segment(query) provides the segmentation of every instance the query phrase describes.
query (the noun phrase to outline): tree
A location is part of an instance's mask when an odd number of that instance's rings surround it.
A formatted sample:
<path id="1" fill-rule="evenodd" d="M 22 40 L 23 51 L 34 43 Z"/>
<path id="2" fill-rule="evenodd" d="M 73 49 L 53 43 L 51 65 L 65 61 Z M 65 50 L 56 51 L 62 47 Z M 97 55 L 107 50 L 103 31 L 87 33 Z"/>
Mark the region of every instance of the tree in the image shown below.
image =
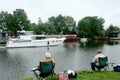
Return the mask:
<path id="1" fill-rule="evenodd" d="M 13 16 L 15 21 L 15 26 L 16 30 L 24 30 L 22 29 L 26 30 L 29 30 L 30 28 L 30 21 L 28 19 L 26 12 L 22 9 L 15 9 L 17 10 L 13 12 Z"/>
<path id="2" fill-rule="evenodd" d="M 50 23 L 54 25 L 57 32 L 57 34 L 70 34 L 75 33 L 76 27 L 76 26 L 75 22 L 73 18 L 69 16 L 65 16 L 59 15 L 56 17 L 53 16 L 48 19 Z"/>
<path id="3" fill-rule="evenodd" d="M 0 16 L 0 29 L 4 31 L 8 30 L 8 24 L 7 26 L 8 20 L 9 15 L 8 12 L 1 11 Z"/>
<path id="4" fill-rule="evenodd" d="M 120 29 L 118 26 L 116 26 L 110 25 L 106 30 L 105 32 L 108 37 L 108 35 L 109 33 L 114 31 L 118 31 L 119 33 Z"/>
<path id="5" fill-rule="evenodd" d="M 56 32 L 55 28 L 51 23 L 48 22 L 39 24 L 35 27 L 34 28 L 34 32 L 37 34 L 55 34 Z"/>
<path id="6" fill-rule="evenodd" d="M 7 20 L 6 24 L 9 31 L 11 31 L 11 34 L 14 34 L 15 33 L 15 29 L 14 26 L 15 28 L 15 23 L 13 22 L 15 22 L 12 14 L 8 14 L 8 17 L 6 18 Z"/>
<path id="7" fill-rule="evenodd" d="M 55 19 L 54 24 L 55 27 L 57 32 L 59 33 L 57 34 L 62 34 L 63 32 L 63 30 L 65 26 L 65 21 L 63 16 L 62 15 L 58 15 Z"/>
<path id="8" fill-rule="evenodd" d="M 30 22 L 27 17 L 26 12 L 22 9 L 15 9 L 17 10 L 13 12 L 13 15 L 7 12 L 1 11 L 0 16 L 0 29 L 5 30 L 3 31 L 8 30 L 12 31 L 11 32 L 11 34 L 15 34 L 16 35 L 18 30 L 24 30 L 22 29 L 27 30 L 31 29 L 30 28 Z"/>
<path id="9" fill-rule="evenodd" d="M 104 28 L 103 23 L 105 22 L 103 18 L 98 18 L 97 16 L 91 17 L 87 16 L 89 17 L 86 17 L 82 19 L 78 22 L 78 33 L 80 36 L 81 37 L 85 36 L 89 38 L 93 39 L 97 36 L 103 36 L 104 35 L 104 31 L 103 26 Z"/>
<path id="10" fill-rule="evenodd" d="M 72 34 L 76 33 L 76 23 L 73 18 L 69 16 L 65 16 L 64 19 L 65 17 L 65 25 L 66 25 L 65 29 L 63 29 L 64 34 Z"/>
<path id="11" fill-rule="evenodd" d="M 38 19 L 38 24 L 41 24 L 42 22 L 42 20 L 40 16 Z"/>

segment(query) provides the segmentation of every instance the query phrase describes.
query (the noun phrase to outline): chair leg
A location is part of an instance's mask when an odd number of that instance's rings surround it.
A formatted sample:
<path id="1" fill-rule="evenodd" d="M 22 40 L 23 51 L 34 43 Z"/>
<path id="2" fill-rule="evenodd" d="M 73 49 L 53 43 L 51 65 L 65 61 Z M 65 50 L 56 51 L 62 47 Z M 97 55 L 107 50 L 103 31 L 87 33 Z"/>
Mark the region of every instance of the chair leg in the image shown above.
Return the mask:
<path id="1" fill-rule="evenodd" d="M 43 78 L 44 77 L 40 77 L 40 80 L 50 80 L 48 79 L 53 80 L 55 80 L 55 74 L 54 73 L 48 76 Z"/>
<path id="2" fill-rule="evenodd" d="M 106 66 L 104 69 L 104 71 L 107 71 L 108 67 Z"/>
<path id="3" fill-rule="evenodd" d="M 101 71 L 99 67 L 98 70 L 99 71 Z"/>
<path id="4" fill-rule="evenodd" d="M 34 78 L 33 76 L 34 80 L 39 80 L 38 74 L 34 71 L 33 70 L 33 74 Z"/>
<path id="5" fill-rule="evenodd" d="M 52 74 L 52 79 L 56 80 L 55 79 L 55 73 Z"/>

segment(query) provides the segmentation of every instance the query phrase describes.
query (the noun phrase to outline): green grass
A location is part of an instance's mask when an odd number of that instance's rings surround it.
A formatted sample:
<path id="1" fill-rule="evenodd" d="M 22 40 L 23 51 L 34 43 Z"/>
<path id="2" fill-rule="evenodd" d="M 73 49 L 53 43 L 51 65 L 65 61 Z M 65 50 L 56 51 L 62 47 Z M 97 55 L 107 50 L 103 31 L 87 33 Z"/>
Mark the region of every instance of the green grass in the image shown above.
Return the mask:
<path id="1" fill-rule="evenodd" d="M 30 78 L 18 79 L 19 80 L 33 80 L 32 76 L 31 78 Z"/>
<path id="2" fill-rule="evenodd" d="M 78 71 L 77 74 L 77 79 L 74 80 L 120 80 L 120 72 L 111 72 L 113 71 L 109 72 L 105 72 L 103 71 L 99 72 L 85 71 Z M 33 78 L 27 78 L 25 79 L 19 79 L 22 80 L 33 80 Z M 57 76 L 56 74 L 55 80 L 59 80 L 57 78 Z M 50 80 L 49 78 L 48 80 Z M 52 80 L 52 79 L 51 78 L 51 80 Z"/>
<path id="3" fill-rule="evenodd" d="M 120 80 L 120 75 L 119 77 L 120 73 L 118 72 L 106 72 L 100 71 L 102 72 L 90 72 L 86 73 L 88 72 L 84 73 L 78 72 L 78 80 Z"/>

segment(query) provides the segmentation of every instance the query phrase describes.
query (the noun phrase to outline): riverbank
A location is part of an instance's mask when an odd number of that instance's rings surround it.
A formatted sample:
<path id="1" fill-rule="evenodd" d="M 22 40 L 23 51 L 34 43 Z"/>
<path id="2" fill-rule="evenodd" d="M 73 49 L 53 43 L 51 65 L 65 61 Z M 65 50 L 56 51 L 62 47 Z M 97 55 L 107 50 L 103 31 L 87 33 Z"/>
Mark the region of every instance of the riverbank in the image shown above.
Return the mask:
<path id="1" fill-rule="evenodd" d="M 77 71 L 77 79 L 75 80 L 120 80 L 120 75 L 119 77 L 120 73 L 118 72 L 114 72 L 112 71 L 108 72 L 110 71 L 106 72 L 103 71 L 99 72 L 85 71 Z M 31 78 L 19 79 L 20 80 L 33 80 L 32 76 Z M 59 80 L 57 78 L 57 75 L 55 80 Z"/>

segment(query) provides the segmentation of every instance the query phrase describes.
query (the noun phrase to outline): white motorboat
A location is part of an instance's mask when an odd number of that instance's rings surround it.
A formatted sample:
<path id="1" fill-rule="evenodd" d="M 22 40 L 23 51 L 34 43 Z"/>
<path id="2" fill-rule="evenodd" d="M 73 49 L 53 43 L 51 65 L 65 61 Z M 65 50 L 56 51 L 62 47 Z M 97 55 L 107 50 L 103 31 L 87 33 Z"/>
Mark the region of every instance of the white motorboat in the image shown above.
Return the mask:
<path id="1" fill-rule="evenodd" d="M 31 34 L 29 35 L 25 33 L 31 33 L 31 31 L 21 31 L 22 33 L 22 35 L 19 36 L 19 38 L 15 38 L 11 39 L 6 43 L 6 47 L 9 48 L 11 48 L 16 47 L 14 48 L 21 47 L 35 47 L 44 46 L 42 47 L 49 46 L 53 46 L 62 45 L 64 41 L 66 38 L 47 38 L 46 35 L 35 35 Z M 23 34 L 24 33 L 24 36 Z"/>
<path id="2" fill-rule="evenodd" d="M 87 42 L 87 38 L 82 38 L 81 37 L 80 42 Z"/>

